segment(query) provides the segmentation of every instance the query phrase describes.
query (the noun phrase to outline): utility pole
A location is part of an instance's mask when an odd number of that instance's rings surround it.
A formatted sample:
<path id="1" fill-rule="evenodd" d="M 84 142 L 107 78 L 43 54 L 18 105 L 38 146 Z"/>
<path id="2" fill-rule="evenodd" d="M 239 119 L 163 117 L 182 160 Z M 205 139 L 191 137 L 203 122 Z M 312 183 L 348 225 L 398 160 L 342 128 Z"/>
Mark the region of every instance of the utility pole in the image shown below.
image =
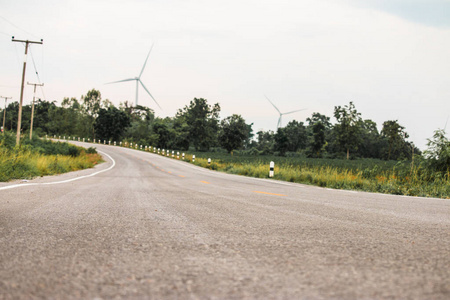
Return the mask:
<path id="1" fill-rule="evenodd" d="M 5 100 L 4 116 L 3 117 L 3 127 L 2 125 L 3 134 L 6 130 L 5 125 L 6 112 L 6 109 L 7 99 L 12 99 L 12 97 L 6 97 L 0 96 L 0 98 L 4 98 Z"/>
<path id="2" fill-rule="evenodd" d="M 21 91 L 19 103 L 18 121 L 17 130 L 16 141 L 16 145 L 19 145 L 20 141 L 21 122 L 22 116 L 22 111 L 23 95 L 25 78 L 26 64 L 28 48 L 29 43 L 30 44 L 43 44 L 43 40 L 39 41 L 20 40 L 14 39 L 14 35 L 12 38 L 13 43 L 14 42 L 24 42 L 25 44 L 25 56 L 24 61 L 22 78 Z"/>
<path id="3" fill-rule="evenodd" d="M 34 115 L 34 106 L 35 100 L 36 86 L 44 86 L 44 84 L 31 83 L 27 82 L 28 85 L 34 85 L 33 101 L 32 104 L 31 120 L 30 131 L 30 141 L 32 138 L 33 125 Z"/>

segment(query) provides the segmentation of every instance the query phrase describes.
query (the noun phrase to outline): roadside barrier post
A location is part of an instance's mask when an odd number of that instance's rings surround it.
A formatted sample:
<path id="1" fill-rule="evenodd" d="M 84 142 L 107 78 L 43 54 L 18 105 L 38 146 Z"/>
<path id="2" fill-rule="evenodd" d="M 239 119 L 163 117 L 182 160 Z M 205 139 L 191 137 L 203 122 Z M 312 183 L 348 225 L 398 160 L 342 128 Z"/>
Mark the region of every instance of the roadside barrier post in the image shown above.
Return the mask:
<path id="1" fill-rule="evenodd" d="M 185 158 L 185 153 L 182 153 L 182 160 L 186 159 Z"/>
<path id="2" fill-rule="evenodd" d="M 179 159 L 179 154 L 181 153 L 177 152 L 177 159 Z"/>
<path id="3" fill-rule="evenodd" d="M 270 167 L 269 176 L 271 179 L 274 175 L 274 162 L 272 161 L 270 163 Z"/>
<path id="4" fill-rule="evenodd" d="M 195 161 L 195 155 L 193 155 L 192 160 L 194 163 Z"/>
<path id="5" fill-rule="evenodd" d="M 211 163 L 211 159 L 209 157 L 208 159 L 208 167 L 210 167 Z"/>

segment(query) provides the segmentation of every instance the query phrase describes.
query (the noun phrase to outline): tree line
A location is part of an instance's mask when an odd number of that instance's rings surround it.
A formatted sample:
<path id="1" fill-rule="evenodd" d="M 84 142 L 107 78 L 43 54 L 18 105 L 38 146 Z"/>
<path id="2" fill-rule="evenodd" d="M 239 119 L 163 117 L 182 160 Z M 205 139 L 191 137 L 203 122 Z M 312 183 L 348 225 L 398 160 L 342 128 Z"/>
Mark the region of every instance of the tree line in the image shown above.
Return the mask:
<path id="1" fill-rule="evenodd" d="M 116 108 L 110 101 L 102 99 L 100 91 L 92 89 L 80 98 L 64 98 L 60 106 L 48 101 L 38 100 L 35 106 L 34 131 L 38 134 L 76 136 L 93 139 L 117 141 L 124 141 L 170 149 L 205 151 L 221 148 L 231 153 L 236 149 L 248 154 L 301 155 L 312 157 L 345 158 L 372 158 L 390 160 L 411 159 L 414 154 L 420 154 L 420 150 L 407 140 L 409 136 L 404 127 L 396 120 L 385 121 L 380 132 L 375 122 L 361 117 L 353 102 L 343 106 L 335 106 L 334 111 L 335 124 L 330 121 L 330 117 L 315 111 L 304 123 L 294 120 L 274 131 L 259 131 L 255 134 L 252 128 L 253 124 L 248 124 L 241 115 L 234 114 L 220 120 L 220 104 L 209 104 L 207 100 L 202 98 L 195 98 L 186 106 L 178 110 L 175 117 L 158 118 L 152 109 L 142 106 L 134 106 L 127 102 L 122 103 Z M 5 130 L 17 130 L 18 102 L 12 102 L 6 109 Z M 23 132 L 29 131 L 31 112 L 31 105 L 23 106 L 22 127 Z"/>

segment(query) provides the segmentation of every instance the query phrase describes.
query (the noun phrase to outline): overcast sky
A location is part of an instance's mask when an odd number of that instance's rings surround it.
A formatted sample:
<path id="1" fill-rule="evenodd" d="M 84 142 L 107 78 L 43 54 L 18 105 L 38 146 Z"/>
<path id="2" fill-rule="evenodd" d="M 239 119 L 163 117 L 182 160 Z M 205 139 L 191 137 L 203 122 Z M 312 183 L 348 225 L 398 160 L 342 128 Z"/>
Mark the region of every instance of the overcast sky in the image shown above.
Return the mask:
<path id="1" fill-rule="evenodd" d="M 364 119 L 372 119 L 380 127 L 386 120 L 398 120 L 410 135 L 410 139 L 421 149 L 425 149 L 426 139 L 432 137 L 434 130 L 444 127 L 450 114 L 450 0 L 229 0 L 39 0 L 0 0 L 0 96 L 12 96 L 15 101 L 19 100 L 24 51 L 24 44 L 11 41 L 11 35 L 18 39 L 44 40 L 43 45 L 32 45 L 27 61 L 26 81 L 38 82 L 34 64 L 45 87 L 37 92 L 39 98 L 60 102 L 65 97 L 79 98 L 93 88 L 100 90 L 103 99 L 108 99 L 118 106 L 120 102 L 135 100 L 135 82 L 104 85 L 108 82 L 139 76 L 150 46 L 154 45 L 141 79 L 161 106 L 161 111 L 143 89 L 139 88 L 139 104 L 153 108 L 158 117 L 172 116 L 194 98 L 206 98 L 210 104 L 220 102 L 222 119 L 234 113 L 241 114 L 248 123 L 254 123 L 253 130 L 276 130 L 278 113 L 264 97 L 268 96 L 282 112 L 304 108 L 308 110 L 283 116 L 283 126 L 293 119 L 304 121 L 315 111 L 333 117 L 334 107 L 353 101 Z M 24 104 L 31 103 L 33 88 L 26 85 Z"/>

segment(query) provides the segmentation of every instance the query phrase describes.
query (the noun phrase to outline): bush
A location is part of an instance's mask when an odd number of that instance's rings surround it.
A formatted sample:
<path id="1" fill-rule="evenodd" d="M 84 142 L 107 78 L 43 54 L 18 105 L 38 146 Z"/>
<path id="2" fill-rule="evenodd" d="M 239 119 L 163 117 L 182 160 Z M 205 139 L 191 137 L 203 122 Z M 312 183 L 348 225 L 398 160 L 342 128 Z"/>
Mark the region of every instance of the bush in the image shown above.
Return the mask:
<path id="1" fill-rule="evenodd" d="M 97 154 L 96 148 L 94 147 L 90 147 L 84 151 L 86 152 L 84 153 L 91 154 Z"/>

